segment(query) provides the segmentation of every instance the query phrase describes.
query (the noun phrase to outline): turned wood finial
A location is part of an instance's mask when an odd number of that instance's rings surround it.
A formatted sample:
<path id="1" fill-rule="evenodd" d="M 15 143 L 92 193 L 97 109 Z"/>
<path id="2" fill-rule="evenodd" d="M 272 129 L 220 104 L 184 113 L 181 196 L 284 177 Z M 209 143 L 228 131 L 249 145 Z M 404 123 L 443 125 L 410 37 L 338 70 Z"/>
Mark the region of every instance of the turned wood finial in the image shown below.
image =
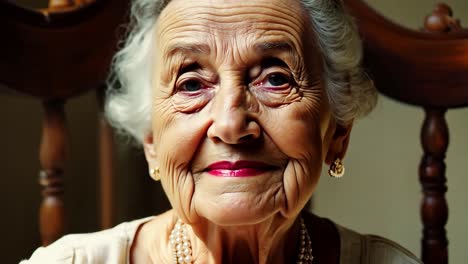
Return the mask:
<path id="1" fill-rule="evenodd" d="M 91 3 L 97 0 L 49 0 L 48 9 L 49 10 L 60 10 L 67 9 L 75 7 L 79 7 L 79 6 Z"/>
<path id="2" fill-rule="evenodd" d="M 74 5 L 74 1 L 72 0 L 49 0 L 49 8 L 55 9 L 60 8 L 72 7 Z"/>
<path id="3" fill-rule="evenodd" d="M 455 32 L 462 29 L 461 24 L 459 20 L 453 18 L 453 12 L 450 6 L 443 3 L 439 3 L 433 10 L 432 14 L 428 15 L 425 20 L 424 26 L 425 30 L 431 32 L 436 33 L 440 33 Z"/>

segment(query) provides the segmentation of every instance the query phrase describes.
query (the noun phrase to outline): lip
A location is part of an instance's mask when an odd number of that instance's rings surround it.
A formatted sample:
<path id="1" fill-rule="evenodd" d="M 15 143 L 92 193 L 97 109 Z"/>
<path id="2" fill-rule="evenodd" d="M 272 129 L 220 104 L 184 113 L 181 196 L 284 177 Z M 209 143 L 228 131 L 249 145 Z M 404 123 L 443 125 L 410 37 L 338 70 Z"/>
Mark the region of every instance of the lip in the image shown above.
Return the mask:
<path id="1" fill-rule="evenodd" d="M 205 171 L 213 176 L 222 177 L 250 177 L 259 175 L 272 170 L 276 168 L 276 167 L 269 164 L 263 162 L 243 160 L 233 162 L 227 161 L 221 161 L 213 163 L 208 166 Z"/>

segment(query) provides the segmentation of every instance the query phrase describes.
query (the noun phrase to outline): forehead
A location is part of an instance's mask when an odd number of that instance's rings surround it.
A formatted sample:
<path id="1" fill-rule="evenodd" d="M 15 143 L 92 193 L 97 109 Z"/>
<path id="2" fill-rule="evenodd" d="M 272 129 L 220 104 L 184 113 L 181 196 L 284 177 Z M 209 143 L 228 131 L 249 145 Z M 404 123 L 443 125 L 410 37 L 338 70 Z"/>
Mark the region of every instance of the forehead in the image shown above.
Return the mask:
<path id="1" fill-rule="evenodd" d="M 297 50 L 301 50 L 308 38 L 312 38 L 308 16 L 299 0 L 251 0 L 247 1 L 223 0 L 196 0 L 192 1 L 182 0 L 173 0 L 166 7 L 161 14 L 156 25 L 157 45 L 160 51 L 167 52 L 170 48 L 177 45 L 198 43 L 224 50 L 241 45 L 253 48 L 255 43 L 267 42 L 278 43 L 286 43 Z"/>

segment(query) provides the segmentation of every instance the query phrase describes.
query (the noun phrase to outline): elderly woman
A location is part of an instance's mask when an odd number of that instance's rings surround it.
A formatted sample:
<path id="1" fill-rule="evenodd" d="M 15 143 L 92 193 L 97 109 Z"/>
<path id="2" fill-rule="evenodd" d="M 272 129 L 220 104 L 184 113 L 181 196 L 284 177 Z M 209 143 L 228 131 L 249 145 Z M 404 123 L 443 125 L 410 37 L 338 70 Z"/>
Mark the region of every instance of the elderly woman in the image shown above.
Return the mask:
<path id="1" fill-rule="evenodd" d="M 46 248 L 38 249 L 27 263 L 337 263 L 346 264 L 369 263 L 420 263 L 412 254 L 392 242 L 380 237 L 361 235 L 303 211 L 317 184 L 323 163 L 330 165 L 329 174 L 339 178 L 344 172 L 342 161 L 346 153 L 353 121 L 371 111 L 376 101 L 376 90 L 361 68 L 361 46 L 355 26 L 339 0 L 253 0 L 245 1 L 211 0 L 134 0 L 131 29 L 124 47 L 115 57 L 106 113 L 116 127 L 134 136 L 143 146 L 151 176 L 162 183 L 173 209 L 161 215 L 122 224 L 112 229 L 92 234 L 69 235 Z"/>

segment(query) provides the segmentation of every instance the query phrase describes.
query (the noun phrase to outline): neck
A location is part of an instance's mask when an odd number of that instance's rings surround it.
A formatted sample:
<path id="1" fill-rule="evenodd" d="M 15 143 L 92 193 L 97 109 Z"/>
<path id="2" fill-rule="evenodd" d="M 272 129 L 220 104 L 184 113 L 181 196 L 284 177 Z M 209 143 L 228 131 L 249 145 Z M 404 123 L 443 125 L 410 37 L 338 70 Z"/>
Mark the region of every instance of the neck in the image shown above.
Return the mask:
<path id="1" fill-rule="evenodd" d="M 295 262 L 298 250 L 299 231 L 300 225 L 296 219 L 286 219 L 282 217 L 273 217 L 257 224 L 242 226 L 231 226 L 227 227 L 217 225 L 205 220 L 187 227 L 190 237 L 193 251 L 192 256 L 195 263 L 288 263 Z"/>

